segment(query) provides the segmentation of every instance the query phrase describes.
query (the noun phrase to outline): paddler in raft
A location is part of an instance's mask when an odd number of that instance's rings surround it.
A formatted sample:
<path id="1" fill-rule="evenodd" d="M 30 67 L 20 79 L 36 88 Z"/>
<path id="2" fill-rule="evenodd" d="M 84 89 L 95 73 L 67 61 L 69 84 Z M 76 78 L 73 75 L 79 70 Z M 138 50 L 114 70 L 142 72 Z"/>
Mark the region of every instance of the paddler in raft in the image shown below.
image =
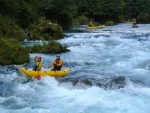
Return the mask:
<path id="1" fill-rule="evenodd" d="M 34 59 L 35 64 L 36 62 L 34 69 L 32 70 L 36 70 L 40 71 L 42 67 L 42 60 L 41 62 L 42 57 L 40 56 L 36 56 Z"/>
<path id="2" fill-rule="evenodd" d="M 138 28 L 139 27 L 136 22 L 136 19 L 133 19 L 132 28 Z"/>
<path id="3" fill-rule="evenodd" d="M 53 66 L 53 69 L 51 69 L 55 71 L 56 70 L 61 70 L 63 63 L 63 62 L 60 58 L 60 54 L 58 54 L 57 53 L 56 58 L 48 67 L 49 68 Z"/>
<path id="4" fill-rule="evenodd" d="M 89 27 L 93 27 L 94 25 L 91 21 L 88 26 Z"/>

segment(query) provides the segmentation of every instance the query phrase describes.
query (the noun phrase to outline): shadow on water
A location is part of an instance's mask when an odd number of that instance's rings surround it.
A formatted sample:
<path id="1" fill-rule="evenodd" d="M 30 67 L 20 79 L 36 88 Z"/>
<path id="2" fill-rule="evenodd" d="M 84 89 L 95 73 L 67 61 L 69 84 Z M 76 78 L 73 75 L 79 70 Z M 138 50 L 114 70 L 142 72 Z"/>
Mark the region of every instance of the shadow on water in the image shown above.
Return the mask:
<path id="1" fill-rule="evenodd" d="M 68 33 L 84 33 L 88 31 L 77 29 L 78 30 L 71 29 L 63 32 Z"/>
<path id="2" fill-rule="evenodd" d="M 89 31 L 86 29 L 86 25 L 76 25 L 74 26 L 68 30 L 64 30 L 64 33 L 84 33 Z"/>

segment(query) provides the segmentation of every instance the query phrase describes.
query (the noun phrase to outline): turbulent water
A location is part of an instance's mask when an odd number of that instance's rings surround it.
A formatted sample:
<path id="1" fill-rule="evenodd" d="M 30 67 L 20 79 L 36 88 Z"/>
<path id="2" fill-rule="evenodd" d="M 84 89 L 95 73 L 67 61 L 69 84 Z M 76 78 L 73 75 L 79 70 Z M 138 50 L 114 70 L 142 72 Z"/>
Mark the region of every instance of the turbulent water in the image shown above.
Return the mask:
<path id="1" fill-rule="evenodd" d="M 18 76 L 15 70 L 14 66 L 0 66 L 0 113 L 149 113 L 150 111 L 150 42 L 150 25 L 141 24 L 139 28 L 131 28 L 131 24 L 120 24 L 115 26 L 106 26 L 102 29 L 97 29 L 89 30 L 85 29 L 85 26 L 74 28 L 76 30 L 81 30 L 85 33 L 66 33 L 67 37 L 59 41 L 60 43 L 68 45 L 69 52 L 61 54 L 61 58 L 63 59 L 64 63 L 64 67 L 70 67 L 71 71 L 66 77 L 62 78 L 44 77 L 39 81 L 35 79 L 26 79 L 26 77 L 22 77 Z M 33 67 L 33 58 L 37 55 L 41 55 L 43 59 L 43 68 L 47 67 L 55 58 L 55 54 L 42 54 L 30 54 L 31 62 L 23 66 L 28 67 Z M 25 44 L 32 44 L 32 41 Z"/>

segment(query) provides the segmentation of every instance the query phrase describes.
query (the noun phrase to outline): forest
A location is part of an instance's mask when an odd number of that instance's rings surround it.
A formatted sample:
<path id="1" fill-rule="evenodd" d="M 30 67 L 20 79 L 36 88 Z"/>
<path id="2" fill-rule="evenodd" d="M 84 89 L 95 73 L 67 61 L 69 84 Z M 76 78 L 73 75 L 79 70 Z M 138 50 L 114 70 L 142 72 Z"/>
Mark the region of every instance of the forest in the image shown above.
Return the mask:
<path id="1" fill-rule="evenodd" d="M 73 25 L 76 24 L 84 24 L 88 22 L 88 20 L 91 21 L 99 21 L 104 23 L 109 20 L 111 20 L 115 22 L 115 23 L 124 22 L 133 18 L 137 18 L 137 22 L 140 23 L 150 23 L 150 0 L 0 0 L 0 16 L 10 17 L 10 18 L 15 20 L 18 24 L 20 26 L 23 28 L 27 27 L 38 19 L 43 16 L 47 19 L 59 24 L 64 28 L 68 28 Z"/>

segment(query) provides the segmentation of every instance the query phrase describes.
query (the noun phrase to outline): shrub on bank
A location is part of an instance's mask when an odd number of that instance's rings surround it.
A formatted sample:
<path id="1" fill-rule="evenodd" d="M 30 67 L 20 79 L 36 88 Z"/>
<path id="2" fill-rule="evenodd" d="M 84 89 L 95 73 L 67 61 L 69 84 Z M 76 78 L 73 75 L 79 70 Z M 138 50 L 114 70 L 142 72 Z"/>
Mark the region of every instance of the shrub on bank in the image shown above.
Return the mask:
<path id="1" fill-rule="evenodd" d="M 1 38 L 0 39 L 0 57 L 1 61 L 0 59 L 0 64 L 5 65 L 18 64 L 22 64 L 28 62 L 29 62 L 30 58 L 29 60 L 29 56 L 28 51 L 27 51 L 22 47 L 18 44 L 16 43 L 12 43 L 10 40 L 6 39 L 8 40 Z"/>
<path id="2" fill-rule="evenodd" d="M 114 24 L 114 21 L 106 21 L 106 26 L 114 26 L 115 22 Z"/>
<path id="3" fill-rule="evenodd" d="M 48 44 L 44 43 L 42 44 L 44 45 L 35 45 L 26 47 L 26 50 L 30 53 L 45 53 L 49 54 L 60 53 L 68 51 L 67 46 L 66 45 L 62 46 L 61 44 L 56 41 L 50 41 Z"/>
<path id="4" fill-rule="evenodd" d="M 44 18 L 41 18 L 36 22 L 30 25 L 29 27 L 29 31 L 31 40 L 47 40 L 56 39 L 54 40 L 60 39 L 65 37 L 63 36 L 65 36 L 61 27 L 61 26 L 55 23 L 53 23 L 49 20 L 47 20 L 43 17 Z"/>
<path id="5" fill-rule="evenodd" d="M 140 13 L 137 18 L 137 22 L 140 23 L 150 23 L 150 14 L 148 13 Z"/>
<path id="6" fill-rule="evenodd" d="M 11 40 L 12 41 L 18 42 L 19 41 L 23 41 L 25 38 L 24 32 L 22 28 L 16 23 L 16 21 L 9 17 L 5 16 L 0 16 L 0 33 L 2 37 L 3 35 L 3 38 L 6 38 Z"/>
<path id="7" fill-rule="evenodd" d="M 73 22 L 74 25 L 87 25 L 89 23 L 89 19 L 85 16 L 83 15 L 81 16 L 80 16 L 74 19 Z"/>

